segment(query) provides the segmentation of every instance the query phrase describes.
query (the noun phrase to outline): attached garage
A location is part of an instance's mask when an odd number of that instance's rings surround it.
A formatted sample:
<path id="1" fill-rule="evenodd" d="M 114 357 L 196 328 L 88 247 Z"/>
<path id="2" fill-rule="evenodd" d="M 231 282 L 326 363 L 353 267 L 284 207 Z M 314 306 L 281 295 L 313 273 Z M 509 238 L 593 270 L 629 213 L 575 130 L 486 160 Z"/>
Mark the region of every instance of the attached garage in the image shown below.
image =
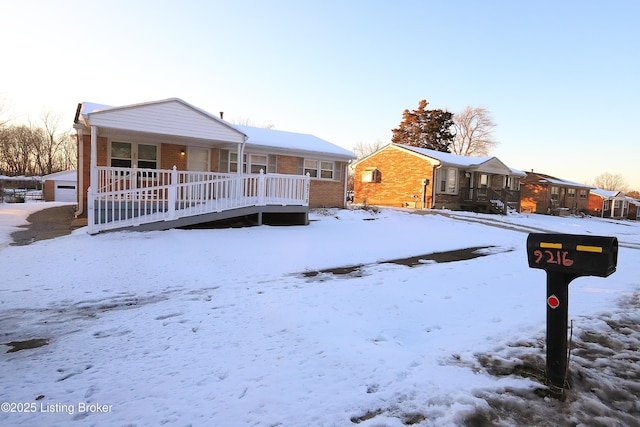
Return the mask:
<path id="1" fill-rule="evenodd" d="M 44 184 L 43 188 L 45 201 L 70 202 L 77 202 L 77 174 L 75 170 L 67 171 L 54 173 L 43 177 Z"/>

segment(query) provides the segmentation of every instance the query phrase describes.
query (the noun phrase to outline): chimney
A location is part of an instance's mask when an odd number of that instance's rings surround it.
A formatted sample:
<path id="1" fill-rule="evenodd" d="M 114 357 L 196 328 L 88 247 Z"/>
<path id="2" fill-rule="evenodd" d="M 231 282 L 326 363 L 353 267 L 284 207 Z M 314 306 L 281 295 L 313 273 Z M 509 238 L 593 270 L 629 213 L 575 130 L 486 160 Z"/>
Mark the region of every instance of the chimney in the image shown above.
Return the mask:
<path id="1" fill-rule="evenodd" d="M 224 112 L 220 112 L 220 118 L 223 119 Z"/>

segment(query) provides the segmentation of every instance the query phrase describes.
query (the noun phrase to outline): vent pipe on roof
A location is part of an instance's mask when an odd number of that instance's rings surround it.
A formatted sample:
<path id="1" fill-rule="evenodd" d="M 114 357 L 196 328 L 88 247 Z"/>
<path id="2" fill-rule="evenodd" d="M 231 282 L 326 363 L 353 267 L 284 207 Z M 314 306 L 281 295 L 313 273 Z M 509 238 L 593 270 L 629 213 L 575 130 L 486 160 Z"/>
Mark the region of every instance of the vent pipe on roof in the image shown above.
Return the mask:
<path id="1" fill-rule="evenodd" d="M 224 112 L 220 112 L 220 118 L 223 119 Z"/>

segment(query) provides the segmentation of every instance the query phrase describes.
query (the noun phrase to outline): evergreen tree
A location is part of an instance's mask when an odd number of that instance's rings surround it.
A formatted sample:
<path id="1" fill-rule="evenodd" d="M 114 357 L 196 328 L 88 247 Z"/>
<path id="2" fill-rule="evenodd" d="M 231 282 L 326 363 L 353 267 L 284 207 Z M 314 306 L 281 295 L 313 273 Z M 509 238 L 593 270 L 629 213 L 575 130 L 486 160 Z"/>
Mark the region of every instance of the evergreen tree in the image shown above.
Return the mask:
<path id="1" fill-rule="evenodd" d="M 392 142 L 398 144 L 403 144 L 445 152 L 449 152 L 449 147 L 453 140 L 454 136 L 451 132 L 453 124 L 453 113 L 438 109 L 430 110 L 426 109 L 428 102 L 424 99 L 419 102 L 419 107 L 413 111 L 405 110 L 403 114 L 403 119 L 398 128 L 392 130 L 393 134 L 392 138 Z"/>

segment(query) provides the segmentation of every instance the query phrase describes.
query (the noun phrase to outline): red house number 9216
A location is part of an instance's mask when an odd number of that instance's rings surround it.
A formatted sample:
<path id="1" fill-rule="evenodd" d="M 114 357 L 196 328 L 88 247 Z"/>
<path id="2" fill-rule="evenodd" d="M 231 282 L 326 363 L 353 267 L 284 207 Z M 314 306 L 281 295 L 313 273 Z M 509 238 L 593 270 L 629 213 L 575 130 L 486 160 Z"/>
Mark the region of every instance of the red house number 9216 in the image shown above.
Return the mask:
<path id="1" fill-rule="evenodd" d="M 544 252 L 540 250 L 535 250 L 534 254 L 536 257 L 535 263 L 538 264 L 542 261 L 548 264 L 556 264 L 565 266 L 569 267 L 575 262 L 568 258 L 568 251 L 559 251 L 544 250 Z"/>

